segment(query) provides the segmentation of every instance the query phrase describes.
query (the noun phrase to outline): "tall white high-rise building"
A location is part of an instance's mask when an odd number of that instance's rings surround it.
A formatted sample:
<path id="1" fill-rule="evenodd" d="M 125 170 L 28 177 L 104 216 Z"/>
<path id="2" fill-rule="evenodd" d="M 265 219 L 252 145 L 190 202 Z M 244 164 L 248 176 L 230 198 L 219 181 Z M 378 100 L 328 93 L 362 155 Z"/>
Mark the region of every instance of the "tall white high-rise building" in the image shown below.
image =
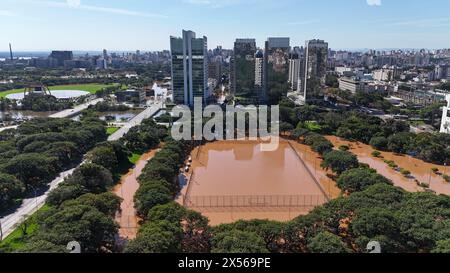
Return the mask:
<path id="1" fill-rule="evenodd" d="M 440 132 L 450 134 L 450 95 L 447 95 L 446 98 L 447 104 L 443 109 L 443 113 L 442 117 L 441 126 Z"/>
<path id="2" fill-rule="evenodd" d="M 290 85 L 290 87 L 293 91 L 297 91 L 299 86 L 300 74 L 301 59 L 300 59 L 298 54 L 296 53 L 292 53 L 290 54 L 289 63 L 289 77 L 288 81 Z"/>
<path id="3" fill-rule="evenodd" d="M 263 82 L 263 68 L 264 56 L 262 51 L 258 51 L 255 55 L 255 86 L 259 88 L 262 88 Z"/>
<path id="4" fill-rule="evenodd" d="M 208 71 L 207 48 L 207 39 L 204 35 L 203 38 L 196 38 L 195 32 L 183 30 L 183 37 L 170 37 L 172 68 L 172 80 L 173 98 L 175 103 L 193 106 L 194 102 L 194 98 L 198 97 L 202 98 L 203 103 L 206 104 L 210 96 L 208 85 Z"/>

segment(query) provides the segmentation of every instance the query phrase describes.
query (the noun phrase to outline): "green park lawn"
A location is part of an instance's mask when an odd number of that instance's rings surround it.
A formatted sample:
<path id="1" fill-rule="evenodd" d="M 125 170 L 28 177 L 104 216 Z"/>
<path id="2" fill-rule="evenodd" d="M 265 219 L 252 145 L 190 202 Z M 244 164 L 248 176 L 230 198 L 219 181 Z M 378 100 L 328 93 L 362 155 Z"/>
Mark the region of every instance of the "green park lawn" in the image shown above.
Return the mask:
<path id="1" fill-rule="evenodd" d="M 38 229 L 37 216 L 39 213 L 43 213 L 51 208 L 47 205 L 45 205 L 35 213 L 29 217 L 29 224 L 27 228 L 27 235 L 25 236 L 22 234 L 22 230 L 18 227 L 9 235 L 2 241 L 0 243 L 0 247 L 3 247 L 13 251 L 18 250 L 23 247 L 26 243 L 28 238 L 34 234 L 37 230 Z"/>
<path id="2" fill-rule="evenodd" d="M 112 86 L 113 85 L 99 84 L 72 84 L 74 85 L 69 85 L 49 86 L 50 91 L 51 90 L 77 90 L 91 92 L 89 93 L 94 94 L 103 89 L 103 88 Z M 0 93 L 0 98 L 5 97 L 10 94 L 20 93 L 24 91 L 24 89 L 12 89 L 14 90 L 9 90 L 1 92 Z"/>
<path id="3" fill-rule="evenodd" d="M 138 153 L 133 153 L 129 158 L 130 164 L 131 162 L 134 166 L 137 162 L 137 160 L 138 162 L 141 157 L 143 155 Z"/>
<path id="4" fill-rule="evenodd" d="M 121 128 L 117 127 L 108 127 L 107 130 L 107 135 L 109 136 L 113 134 L 119 130 Z"/>

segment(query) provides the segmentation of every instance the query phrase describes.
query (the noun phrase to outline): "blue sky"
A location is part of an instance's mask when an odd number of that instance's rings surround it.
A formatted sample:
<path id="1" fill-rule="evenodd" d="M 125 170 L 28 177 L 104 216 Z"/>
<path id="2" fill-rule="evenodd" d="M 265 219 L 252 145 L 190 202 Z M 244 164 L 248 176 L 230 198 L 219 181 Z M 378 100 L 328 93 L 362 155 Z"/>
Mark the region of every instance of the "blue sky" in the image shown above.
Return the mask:
<path id="1" fill-rule="evenodd" d="M 231 48 L 235 38 L 257 38 L 258 46 L 262 47 L 265 39 L 271 36 L 291 36 L 291 45 L 303 45 L 306 39 L 319 38 L 328 41 L 331 48 L 450 48 L 450 1 L 446 0 L 0 0 L 0 51 L 8 51 L 8 43 L 12 42 L 15 50 L 43 50 L 60 49 L 83 50 L 100 50 L 104 48 L 111 50 L 154 50 L 167 49 L 169 44 L 169 35 L 180 35 L 183 28 L 194 30 L 198 35 L 207 35 L 209 49 L 221 44 L 226 48 Z"/>

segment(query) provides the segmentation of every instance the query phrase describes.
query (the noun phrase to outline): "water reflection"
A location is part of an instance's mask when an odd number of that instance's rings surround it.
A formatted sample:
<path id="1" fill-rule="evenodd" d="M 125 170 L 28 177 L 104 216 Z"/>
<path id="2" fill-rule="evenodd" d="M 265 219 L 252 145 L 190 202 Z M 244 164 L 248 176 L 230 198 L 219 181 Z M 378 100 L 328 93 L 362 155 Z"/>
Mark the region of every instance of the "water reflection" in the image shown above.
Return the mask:
<path id="1" fill-rule="evenodd" d="M 99 119 L 104 121 L 116 123 L 125 123 L 132 119 L 136 116 L 142 111 L 140 110 L 127 110 L 129 111 L 121 112 L 102 112 L 97 115 Z M 78 121 L 80 120 L 82 115 L 78 115 L 73 118 L 73 120 Z"/>
<path id="2" fill-rule="evenodd" d="M 47 117 L 57 112 L 55 111 L 43 112 L 39 112 L 24 110 L 25 111 L 17 110 L 11 110 L 9 111 L 1 111 L 0 114 L 0 120 L 5 121 L 18 121 L 27 120 L 39 117 Z"/>
<path id="3" fill-rule="evenodd" d="M 308 154 L 303 152 L 300 146 L 290 146 L 287 141 L 282 141 L 276 151 L 270 152 L 261 152 L 261 144 L 257 142 L 243 141 L 218 141 L 207 144 L 195 149 L 191 155 L 193 159 L 192 170 L 188 177 L 189 183 L 182 191 L 182 195 L 187 196 L 187 200 L 205 198 L 209 200 L 243 200 L 249 196 L 254 196 L 260 200 L 281 200 L 293 198 L 297 200 L 306 196 L 316 199 L 325 200 L 323 190 L 328 191 L 329 196 L 338 196 L 329 186 L 334 183 L 326 176 L 326 172 L 320 169 L 314 170 L 315 165 L 309 163 L 314 161 L 316 155 L 312 153 Z M 284 221 L 292 219 L 298 215 L 307 213 L 313 207 L 288 206 L 284 208 L 270 205 L 263 208 L 255 207 L 249 208 L 234 207 L 230 208 L 216 207 L 194 208 L 209 217 L 212 224 L 226 223 L 242 219 L 266 219 Z M 315 176 L 321 185 L 316 184 L 311 174 Z M 297 154 L 302 155 L 300 160 Z M 183 201 L 181 197 L 178 201 Z M 301 160 L 305 161 L 304 165 Z"/>

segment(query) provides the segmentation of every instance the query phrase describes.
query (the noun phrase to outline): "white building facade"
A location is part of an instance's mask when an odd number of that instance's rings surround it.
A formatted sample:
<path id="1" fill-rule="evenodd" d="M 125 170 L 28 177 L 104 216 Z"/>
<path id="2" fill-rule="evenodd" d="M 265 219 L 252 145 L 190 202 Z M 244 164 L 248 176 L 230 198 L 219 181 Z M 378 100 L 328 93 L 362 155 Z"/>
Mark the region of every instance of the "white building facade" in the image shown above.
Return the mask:
<path id="1" fill-rule="evenodd" d="M 441 128 L 440 132 L 450 134 L 450 95 L 447 95 L 446 98 L 447 104 L 443 109 L 443 113 L 442 117 Z"/>

